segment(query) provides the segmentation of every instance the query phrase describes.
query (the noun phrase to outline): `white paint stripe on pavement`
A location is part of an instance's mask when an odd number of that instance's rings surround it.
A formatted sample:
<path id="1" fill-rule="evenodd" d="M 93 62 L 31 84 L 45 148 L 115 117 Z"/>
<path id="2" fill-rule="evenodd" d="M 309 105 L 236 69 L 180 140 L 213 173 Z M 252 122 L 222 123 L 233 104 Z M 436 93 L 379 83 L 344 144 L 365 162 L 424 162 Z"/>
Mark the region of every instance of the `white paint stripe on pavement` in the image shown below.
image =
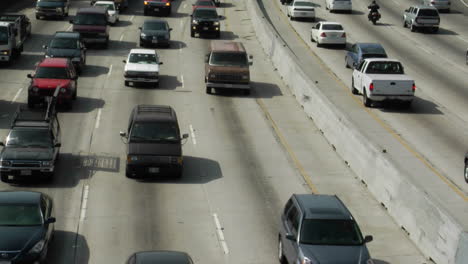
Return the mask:
<path id="1" fill-rule="evenodd" d="M 113 64 L 111 64 L 107 75 L 109 77 L 111 74 L 113 66 Z"/>
<path id="2" fill-rule="evenodd" d="M 70 31 L 72 27 L 72 25 L 69 25 L 67 29 L 66 30 L 66 31 Z"/>
<path id="3" fill-rule="evenodd" d="M 184 2 L 183 9 L 185 9 L 187 5 L 186 2 L 185 4 Z"/>
<path id="4" fill-rule="evenodd" d="M 96 130 L 99 126 L 101 117 L 102 107 L 100 110 L 99 108 L 96 119 L 95 128 Z"/>
<path id="5" fill-rule="evenodd" d="M 398 1 L 392 0 L 394 3 L 400 6 L 400 3 L 396 2 Z"/>
<path id="6" fill-rule="evenodd" d="M 182 74 L 181 76 L 181 80 L 182 88 L 184 88 L 184 78 Z"/>
<path id="7" fill-rule="evenodd" d="M 133 21 L 134 17 L 134 15 L 132 15 L 130 19 L 130 21 Z"/>
<path id="8" fill-rule="evenodd" d="M 124 37 L 124 33 L 123 32 L 119 40 L 121 42 L 122 41 Z"/>
<path id="9" fill-rule="evenodd" d="M 465 42 L 468 42 L 468 40 L 458 35 L 457 36 L 457 37 Z"/>
<path id="10" fill-rule="evenodd" d="M 189 128 L 191 136 L 192 141 L 195 146 L 196 144 L 196 139 L 194 130 L 192 125 L 189 125 Z"/>
<path id="11" fill-rule="evenodd" d="M 87 204 L 88 197 L 89 191 L 89 185 L 85 185 L 84 188 L 82 201 L 81 208 L 80 218 L 80 222 L 83 222 L 86 216 Z"/>
<path id="12" fill-rule="evenodd" d="M 467 8 L 468 6 L 468 5 L 464 0 L 460 0 L 462 4 L 463 3 Z"/>
<path id="13" fill-rule="evenodd" d="M 20 88 L 13 98 L 11 102 L 12 103 L 14 103 L 19 96 L 23 89 L 24 88 Z"/>
<path id="14" fill-rule="evenodd" d="M 223 247 L 224 254 L 229 254 L 229 250 L 227 246 L 221 226 L 217 215 L 215 212 L 213 215 L 217 231 L 218 238 L 220 242 L 222 247 Z"/>

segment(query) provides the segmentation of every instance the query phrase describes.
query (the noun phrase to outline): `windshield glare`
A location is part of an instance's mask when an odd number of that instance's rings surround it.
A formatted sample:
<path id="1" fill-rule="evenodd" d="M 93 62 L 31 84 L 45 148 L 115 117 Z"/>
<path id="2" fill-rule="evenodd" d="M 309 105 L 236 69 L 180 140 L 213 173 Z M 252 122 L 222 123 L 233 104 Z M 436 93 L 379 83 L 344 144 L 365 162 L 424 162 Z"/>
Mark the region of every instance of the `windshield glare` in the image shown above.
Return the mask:
<path id="1" fill-rule="evenodd" d="M 42 219 L 42 215 L 40 210 L 38 206 L 30 204 L 0 204 L 0 226 L 27 226 L 40 225 L 43 223 Z"/>
<path id="2" fill-rule="evenodd" d="M 158 57 L 154 54 L 149 54 L 131 53 L 129 59 L 129 63 L 146 64 L 158 64 Z"/>
<path id="3" fill-rule="evenodd" d="M 179 133 L 177 127 L 175 123 L 165 122 L 136 122 L 133 126 L 130 135 L 130 141 L 168 141 L 177 142 L 179 139 Z"/>
<path id="4" fill-rule="evenodd" d="M 215 9 L 195 9 L 193 16 L 193 17 L 209 19 L 214 19 L 218 18 L 218 15 Z"/>
<path id="5" fill-rule="evenodd" d="M 302 225 L 301 232 L 301 238 L 300 236 L 301 243 L 319 245 L 363 245 L 363 239 L 360 231 L 356 223 L 351 220 L 341 220 L 319 219 L 305 219 Z"/>
<path id="6" fill-rule="evenodd" d="M 52 141 L 51 136 L 49 131 L 45 129 L 32 129 L 26 130 L 20 129 L 16 129 L 11 131 L 6 140 L 6 147 L 31 147 L 48 148 L 52 146 Z"/>
<path id="7" fill-rule="evenodd" d="M 56 38 L 52 40 L 50 46 L 51 48 L 66 49 L 77 49 L 77 40 L 73 39 L 69 39 L 63 38 L 65 39 L 58 38 Z"/>
<path id="8" fill-rule="evenodd" d="M 66 68 L 50 67 L 39 67 L 36 72 L 35 76 L 33 77 L 38 78 L 57 79 L 69 79 Z"/>
<path id="9" fill-rule="evenodd" d="M 166 23 L 162 22 L 151 22 L 147 23 L 144 23 L 143 28 L 143 30 L 167 30 L 167 26 Z"/>
<path id="10" fill-rule="evenodd" d="M 105 15 L 99 14 L 89 14 L 79 13 L 75 18 L 74 23 L 78 25 L 107 25 L 107 19 Z"/>
<path id="11" fill-rule="evenodd" d="M 213 52 L 210 57 L 209 65 L 223 65 L 242 66 L 248 66 L 248 60 L 246 54 L 242 53 L 218 52 Z"/>
<path id="12" fill-rule="evenodd" d="M 397 62 L 387 61 L 380 61 L 376 62 L 370 62 L 368 67 L 367 68 L 366 73 L 373 74 L 403 74 L 403 68 L 401 64 L 402 63 Z"/>

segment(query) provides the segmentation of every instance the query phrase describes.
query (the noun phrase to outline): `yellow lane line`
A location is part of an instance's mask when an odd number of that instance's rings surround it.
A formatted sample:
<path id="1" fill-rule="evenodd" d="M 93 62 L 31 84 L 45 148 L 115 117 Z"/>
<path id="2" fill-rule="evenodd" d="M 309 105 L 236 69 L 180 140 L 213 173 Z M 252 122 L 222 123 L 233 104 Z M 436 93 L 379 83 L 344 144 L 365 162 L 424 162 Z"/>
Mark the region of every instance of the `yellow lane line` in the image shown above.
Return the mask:
<path id="1" fill-rule="evenodd" d="M 435 174 L 446 184 L 459 196 L 465 201 L 468 201 L 468 196 L 457 186 L 449 179 L 441 173 L 428 162 L 421 154 L 416 151 L 400 136 L 388 125 L 374 113 L 367 108 L 362 105 L 361 100 L 356 97 L 352 95 L 349 88 L 344 84 L 342 80 L 338 78 L 328 66 L 322 61 L 320 57 L 311 50 L 309 46 L 290 23 L 289 22 L 285 23 L 290 27 L 295 34 L 298 40 L 300 40 L 305 46 L 311 55 L 317 59 L 321 68 L 325 70 L 339 85 L 347 91 L 347 94 L 379 124 L 389 133 L 407 150 L 412 154 L 419 160 Z M 282 18 L 286 18 L 286 17 L 278 5 L 278 1 L 274 1 L 276 7 L 280 13 Z"/>

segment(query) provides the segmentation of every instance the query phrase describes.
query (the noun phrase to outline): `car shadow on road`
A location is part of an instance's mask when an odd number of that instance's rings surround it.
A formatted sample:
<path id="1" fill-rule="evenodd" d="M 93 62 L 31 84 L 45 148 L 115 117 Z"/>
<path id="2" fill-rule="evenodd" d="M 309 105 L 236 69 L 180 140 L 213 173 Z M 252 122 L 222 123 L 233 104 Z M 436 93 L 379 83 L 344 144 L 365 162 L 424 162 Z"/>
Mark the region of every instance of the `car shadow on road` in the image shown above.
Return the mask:
<path id="1" fill-rule="evenodd" d="M 231 3 L 223 2 L 222 4 L 221 2 L 219 8 L 228 8 L 235 7 L 235 5 Z"/>
<path id="2" fill-rule="evenodd" d="M 105 104 L 105 101 L 101 99 L 85 97 L 80 96 L 80 92 L 78 88 L 78 94 L 77 99 L 73 103 L 72 109 L 68 110 L 63 107 L 59 106 L 57 110 L 61 112 L 78 113 L 87 113 L 91 112 L 96 109 L 103 108 Z"/>
<path id="3" fill-rule="evenodd" d="M 44 55 L 39 55 L 27 54 L 27 52 L 23 52 L 20 57 L 16 58 L 12 61 L 10 65 L 2 63 L 0 67 L 0 69 L 17 70 L 30 70 L 32 74 L 34 70 L 36 64 L 44 58 Z M 24 76 L 26 77 L 26 72 Z"/>
<path id="4" fill-rule="evenodd" d="M 96 77 L 102 75 L 108 74 L 109 70 L 109 68 L 104 66 L 95 65 L 91 65 L 87 64 L 83 69 L 82 73 L 81 73 L 80 77 Z"/>
<path id="5" fill-rule="evenodd" d="M 223 40 L 236 40 L 239 36 L 230 31 L 221 31 L 221 34 L 220 39 Z"/>
<path id="6" fill-rule="evenodd" d="M 170 17 L 173 18 L 179 18 L 188 17 L 189 15 L 188 13 L 184 13 L 174 12 L 172 13 L 171 13 Z"/>
<path id="7" fill-rule="evenodd" d="M 430 32 L 431 34 L 446 35 L 460 35 L 456 32 L 445 28 L 439 27 L 439 28 L 438 32 L 433 32 L 435 33 Z"/>
<path id="8" fill-rule="evenodd" d="M 386 23 L 376 22 L 375 26 L 394 26 L 394 24 Z"/>
<path id="9" fill-rule="evenodd" d="M 186 43 L 181 41 L 175 40 L 171 40 L 170 42 L 170 46 L 166 48 L 161 48 L 164 49 L 168 49 L 173 50 L 171 49 L 175 50 L 182 49 L 187 47 Z"/>
<path id="10" fill-rule="evenodd" d="M 392 104 L 388 103 L 380 104 L 375 107 L 380 108 L 382 112 L 394 113 L 411 114 L 428 114 L 439 115 L 444 114 L 439 110 L 437 105 L 430 101 L 423 99 L 419 97 L 415 97 L 412 103 L 410 108 L 406 108 L 403 104 L 393 103 Z"/>
<path id="11" fill-rule="evenodd" d="M 2 100 L 0 100 L 0 129 L 9 129 L 11 126 L 12 119 L 14 114 L 18 109 L 18 107 L 26 108 L 26 104 L 24 103 L 13 102 Z M 1 137 L 3 138 L 0 138 L 0 141 L 4 141 L 5 137 Z"/>
<path id="12" fill-rule="evenodd" d="M 205 158 L 189 156 L 184 156 L 184 165 L 183 176 L 179 179 L 174 179 L 167 176 L 165 177 L 158 177 L 146 179 L 137 179 L 137 181 L 148 183 L 155 183 L 159 184 L 163 183 L 180 184 L 203 184 L 222 178 L 223 176 L 221 168 L 217 161 Z"/>
<path id="13" fill-rule="evenodd" d="M 374 264 L 391 264 L 389 262 L 382 260 L 376 259 L 372 259 Z"/>
<path id="14" fill-rule="evenodd" d="M 174 90 L 178 87 L 182 87 L 182 83 L 178 80 L 177 76 L 167 75 L 160 75 L 159 78 L 159 85 L 157 86 L 151 83 L 142 83 L 134 84 L 130 86 L 131 88 L 140 89 L 144 89 L 165 90 Z"/>
<path id="15" fill-rule="evenodd" d="M 345 13 L 348 15 L 364 15 L 368 13 L 363 12 L 361 12 L 363 11 L 353 9 L 351 13 Z"/>
<path id="16" fill-rule="evenodd" d="M 131 21 L 123 20 L 118 20 L 120 21 L 115 24 L 111 26 L 111 28 L 115 28 L 126 27 L 131 26 L 133 23 Z"/>
<path id="17" fill-rule="evenodd" d="M 90 250 L 86 238 L 83 236 L 74 232 L 65 231 L 59 230 L 55 230 L 53 239 L 50 243 L 48 251 L 47 259 L 47 263 L 52 264 L 70 263 L 81 264 L 88 264 L 90 256 Z M 60 216 L 56 221 L 61 221 Z"/>
<path id="18" fill-rule="evenodd" d="M 277 96 L 281 96 L 283 95 L 280 89 L 276 84 L 261 82 L 254 82 L 250 82 L 251 87 L 251 91 L 250 95 L 245 95 L 243 90 L 239 89 L 212 89 L 211 95 L 216 96 L 232 97 L 247 98 L 271 98 Z"/>

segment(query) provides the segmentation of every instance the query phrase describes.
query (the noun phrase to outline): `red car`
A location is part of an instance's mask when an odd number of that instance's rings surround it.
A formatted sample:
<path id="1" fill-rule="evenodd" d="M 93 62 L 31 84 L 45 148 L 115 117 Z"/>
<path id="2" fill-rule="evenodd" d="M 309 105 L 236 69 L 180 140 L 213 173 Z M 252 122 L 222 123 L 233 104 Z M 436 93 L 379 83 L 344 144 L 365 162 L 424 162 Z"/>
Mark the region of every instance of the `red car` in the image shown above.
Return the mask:
<path id="1" fill-rule="evenodd" d="M 72 101 L 76 99 L 77 95 L 77 74 L 71 61 L 66 58 L 45 58 L 37 64 L 37 66 L 33 75 L 29 74 L 26 76 L 32 79 L 28 89 L 28 107 L 32 107 L 36 104 L 41 103 L 45 101 L 45 97 L 53 95 L 57 87 L 59 87 L 59 92 L 57 102 L 64 105 L 68 108 L 72 108 Z"/>
<path id="2" fill-rule="evenodd" d="M 201 7 L 204 8 L 216 8 L 216 7 L 215 3 L 211 0 L 199 0 L 194 4 L 192 6 L 194 11 L 197 8 Z"/>

